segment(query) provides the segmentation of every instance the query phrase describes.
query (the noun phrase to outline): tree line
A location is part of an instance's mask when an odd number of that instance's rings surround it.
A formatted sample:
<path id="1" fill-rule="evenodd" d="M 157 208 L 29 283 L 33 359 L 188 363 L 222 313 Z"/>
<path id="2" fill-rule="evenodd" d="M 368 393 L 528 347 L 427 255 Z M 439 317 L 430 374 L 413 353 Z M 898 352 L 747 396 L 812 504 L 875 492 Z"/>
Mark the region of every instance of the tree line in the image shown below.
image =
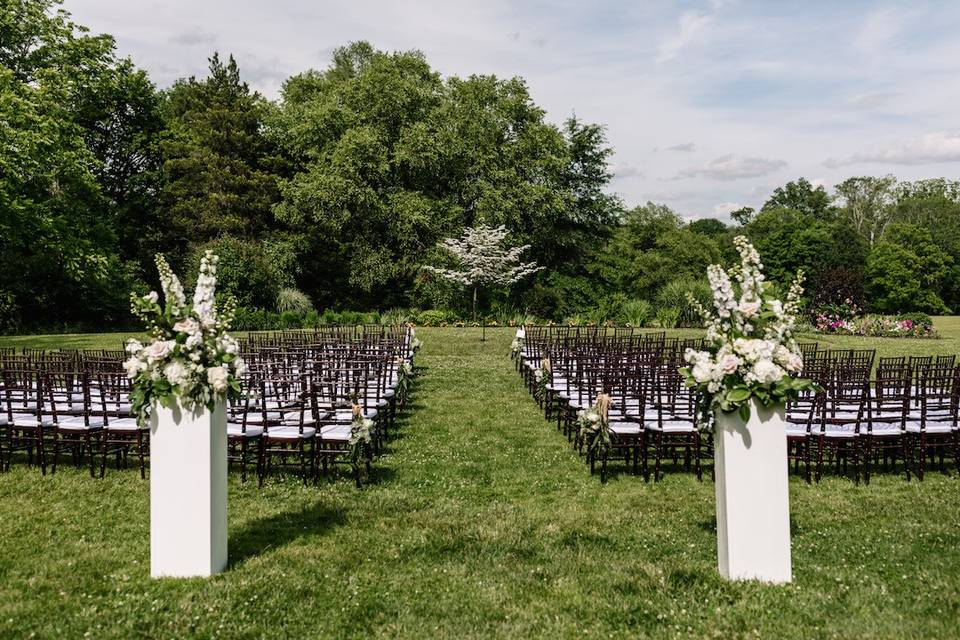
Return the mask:
<path id="1" fill-rule="evenodd" d="M 127 293 L 154 288 L 153 254 L 163 252 L 176 270 L 190 274 L 207 248 L 220 255 L 220 292 L 234 296 L 242 310 L 434 308 L 465 312 L 470 302 L 455 285 L 420 267 L 454 267 L 438 243 L 476 225 L 505 226 L 513 245 L 530 245 L 524 256 L 544 268 L 518 286 L 488 292 L 483 309 L 512 309 L 556 320 L 577 313 L 615 314 L 626 305 L 668 309 L 683 322 L 685 290 L 702 291 L 705 265 L 731 257 L 733 236 L 745 232 L 756 244 L 774 281 L 783 282 L 800 266 L 809 273 L 811 301 L 853 300 L 874 310 L 943 312 L 960 307 L 960 185 L 944 179 L 899 184 L 893 177 L 853 177 L 830 192 L 801 178 L 775 190 L 760 211 L 734 211 L 732 224 L 705 218 L 688 224 L 663 204 L 628 207 L 611 193 L 610 149 L 603 126 L 570 117 L 559 125 L 548 122 L 521 78 L 441 77 L 418 51 L 385 53 L 362 41 L 336 49 L 327 68 L 288 77 L 277 100 L 268 100 L 248 87 L 233 56 L 211 56 L 207 76 L 186 78 L 159 90 L 132 60 L 118 56 L 111 36 L 90 34 L 53 0 L 0 0 L 0 330 L 125 327 L 129 322 Z"/>

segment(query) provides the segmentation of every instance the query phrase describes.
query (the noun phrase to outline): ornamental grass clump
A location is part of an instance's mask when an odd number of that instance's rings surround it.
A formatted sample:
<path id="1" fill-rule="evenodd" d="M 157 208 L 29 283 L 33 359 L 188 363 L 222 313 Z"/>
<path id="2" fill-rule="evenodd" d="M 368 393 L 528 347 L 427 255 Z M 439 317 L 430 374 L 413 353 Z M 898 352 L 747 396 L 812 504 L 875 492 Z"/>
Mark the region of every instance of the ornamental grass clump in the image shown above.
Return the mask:
<path id="1" fill-rule="evenodd" d="M 142 425 L 146 421 L 154 401 L 168 408 L 173 399 L 178 399 L 188 412 L 204 406 L 212 411 L 217 402 L 240 395 L 240 378 L 244 375 L 245 365 L 239 354 L 238 344 L 227 332 L 233 319 L 235 304 L 229 299 L 218 309 L 215 301 L 217 256 L 208 250 L 202 259 L 192 302 L 188 302 L 180 282 L 162 255 L 155 256 L 164 298 L 162 306 L 157 292 L 153 291 L 143 296 L 131 295 L 132 312 L 147 325 L 150 340 L 146 345 L 135 339 L 129 340 L 125 346 L 129 357 L 124 364 L 127 375 L 133 382 L 132 407 Z"/>
<path id="2" fill-rule="evenodd" d="M 705 350 L 688 349 L 684 357 L 689 366 L 680 369 L 690 387 L 695 387 L 700 394 L 701 428 L 708 428 L 713 411 L 737 412 L 745 422 L 750 416 L 749 399 L 753 398 L 766 407 L 781 405 L 802 391 L 816 390 L 817 386 L 812 381 L 798 377 L 803 369 L 803 359 L 793 333 L 801 302 L 803 275 L 800 271 L 791 286 L 785 303 L 773 297 L 771 284 L 765 281 L 759 254 L 745 236 L 738 236 L 734 242 L 741 259 L 740 265 L 734 271 L 735 283 L 721 265 L 711 265 L 707 271 L 713 298 L 712 312 L 690 295 L 690 304 L 695 307 L 706 325 Z"/>

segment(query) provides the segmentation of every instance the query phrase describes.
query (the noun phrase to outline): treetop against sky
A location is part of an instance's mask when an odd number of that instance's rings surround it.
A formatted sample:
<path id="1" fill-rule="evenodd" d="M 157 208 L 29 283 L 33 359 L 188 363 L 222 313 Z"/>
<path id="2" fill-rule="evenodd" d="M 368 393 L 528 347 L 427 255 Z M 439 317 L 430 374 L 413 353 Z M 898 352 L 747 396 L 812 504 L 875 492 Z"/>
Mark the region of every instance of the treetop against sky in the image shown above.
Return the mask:
<path id="1" fill-rule="evenodd" d="M 210 52 L 234 53 L 249 84 L 273 99 L 286 78 L 309 68 L 325 69 L 335 47 L 364 38 L 385 51 L 418 49 L 444 75 L 492 74 L 523 77 L 550 120 L 559 123 L 573 112 L 587 121 L 605 123 L 614 150 L 615 189 L 628 203 L 663 202 L 686 216 L 722 215 L 746 205 L 758 207 L 774 187 L 803 174 L 816 184 L 834 185 L 851 175 L 895 174 L 903 180 L 956 174 L 960 168 L 960 136 L 953 113 L 960 94 L 956 76 L 960 66 L 960 4 L 930 1 L 896 5 L 876 2 L 767 3 L 759 0 L 639 3 L 620 1 L 593 3 L 432 2 L 390 3 L 212 0 L 200 3 L 176 0 L 149 5 L 117 0 L 67 0 L 65 6 L 80 24 L 115 35 L 119 53 L 132 56 L 161 88 L 182 77 L 204 74 Z"/>

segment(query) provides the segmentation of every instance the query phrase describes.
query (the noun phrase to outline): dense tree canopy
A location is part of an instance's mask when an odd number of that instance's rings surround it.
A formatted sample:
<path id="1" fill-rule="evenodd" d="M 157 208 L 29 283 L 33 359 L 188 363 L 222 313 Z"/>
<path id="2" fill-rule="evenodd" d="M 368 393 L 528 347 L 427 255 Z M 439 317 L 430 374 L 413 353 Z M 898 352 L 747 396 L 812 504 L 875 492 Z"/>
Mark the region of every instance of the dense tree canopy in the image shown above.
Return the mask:
<path id="1" fill-rule="evenodd" d="M 572 116 L 557 124 L 549 121 L 521 78 L 440 76 L 419 51 L 385 53 L 362 41 L 336 49 L 328 66 L 290 76 L 275 102 L 250 90 L 234 57 L 211 54 L 207 76 L 183 79 L 160 91 L 131 60 L 118 58 L 110 36 L 95 36 L 73 22 L 56 0 L 0 0 L 0 322 L 0 330 L 78 325 L 121 326 L 128 321 L 126 292 L 150 286 L 152 254 L 162 250 L 181 270 L 209 247 L 221 254 L 222 288 L 246 309 L 285 310 L 292 295 L 299 307 L 381 309 L 397 306 L 464 307 L 456 285 L 438 278 L 422 266 L 453 266 L 437 242 L 477 225 L 504 226 L 514 244 L 530 246 L 524 257 L 545 268 L 520 283 L 486 292 L 485 308 L 509 308 L 555 318 L 598 310 L 610 315 L 628 306 L 640 315 L 646 304 L 669 305 L 690 291 L 700 296 L 705 266 L 731 258 L 733 235 L 747 233 L 759 248 L 772 281 L 783 286 L 799 267 L 808 273 L 808 297 L 814 305 L 854 300 L 875 311 L 960 310 L 960 182 L 943 179 L 898 182 L 893 176 L 854 176 L 829 189 L 801 177 L 774 189 L 758 210 L 747 206 L 730 213 L 730 223 L 708 216 L 688 223 L 664 204 L 650 203 L 627 210 L 611 190 L 611 153 L 604 127 Z"/>

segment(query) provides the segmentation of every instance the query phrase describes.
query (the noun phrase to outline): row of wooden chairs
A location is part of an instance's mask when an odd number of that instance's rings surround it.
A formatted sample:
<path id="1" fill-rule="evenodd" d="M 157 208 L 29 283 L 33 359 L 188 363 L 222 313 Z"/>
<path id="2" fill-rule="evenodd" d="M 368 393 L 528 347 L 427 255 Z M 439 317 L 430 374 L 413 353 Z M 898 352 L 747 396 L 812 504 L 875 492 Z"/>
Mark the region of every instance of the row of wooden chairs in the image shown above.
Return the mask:
<path id="1" fill-rule="evenodd" d="M 649 478 L 647 457 L 652 453 L 654 480 L 660 478 L 663 460 L 683 458 L 686 467 L 702 476 L 702 461 L 713 458 L 712 430 L 697 428 L 702 418 L 699 395 L 687 388 L 678 372 L 685 349 L 703 347 L 699 339 L 667 338 L 662 334 L 638 331 L 579 331 L 575 328 L 526 327 L 523 349 L 516 356 L 516 365 L 538 403 L 594 469 L 598 462 L 605 480 L 608 460 L 622 456 L 636 474 L 642 464 L 644 477 Z M 798 473 L 802 464 L 805 479 L 820 478 L 827 467 L 835 466 L 839 473 L 853 468 L 854 481 L 869 481 L 871 466 L 902 464 L 906 476 L 923 479 L 928 463 L 939 459 L 941 469 L 950 456 L 960 466 L 960 430 L 957 425 L 960 370 L 953 355 L 876 359 L 875 350 L 821 349 L 817 343 L 800 344 L 805 362 L 804 375 L 820 383 L 822 392 L 806 394 L 787 406 L 787 430 L 789 457 Z M 609 398 L 610 449 L 594 448 L 577 426 L 577 413 L 594 405 L 602 392 Z M 549 384 L 537 382 L 546 361 L 551 372 Z"/>
<path id="2" fill-rule="evenodd" d="M 350 425 L 355 410 L 374 422 L 371 456 L 379 453 L 405 399 L 397 395 L 400 367 L 413 365 L 412 332 L 405 328 L 367 326 L 346 331 L 338 329 L 256 334 L 240 340 L 243 355 L 249 364 L 240 399 L 228 407 L 228 459 L 239 464 L 245 481 L 249 464 L 254 464 L 261 483 L 268 468 L 297 457 L 305 481 L 317 478 L 317 469 L 351 460 Z M 88 463 L 91 476 L 104 475 L 108 459 L 115 456 L 118 467 L 127 465 L 128 458 L 136 457 L 143 478 L 149 453 L 149 429 L 131 414 L 131 385 L 122 368 L 123 350 L 18 350 L 0 349 L 0 470 L 7 470 L 19 453 L 45 474 L 49 468 L 55 472 L 63 453 L 69 453 L 76 464 Z M 370 456 L 361 461 L 369 469 Z"/>

